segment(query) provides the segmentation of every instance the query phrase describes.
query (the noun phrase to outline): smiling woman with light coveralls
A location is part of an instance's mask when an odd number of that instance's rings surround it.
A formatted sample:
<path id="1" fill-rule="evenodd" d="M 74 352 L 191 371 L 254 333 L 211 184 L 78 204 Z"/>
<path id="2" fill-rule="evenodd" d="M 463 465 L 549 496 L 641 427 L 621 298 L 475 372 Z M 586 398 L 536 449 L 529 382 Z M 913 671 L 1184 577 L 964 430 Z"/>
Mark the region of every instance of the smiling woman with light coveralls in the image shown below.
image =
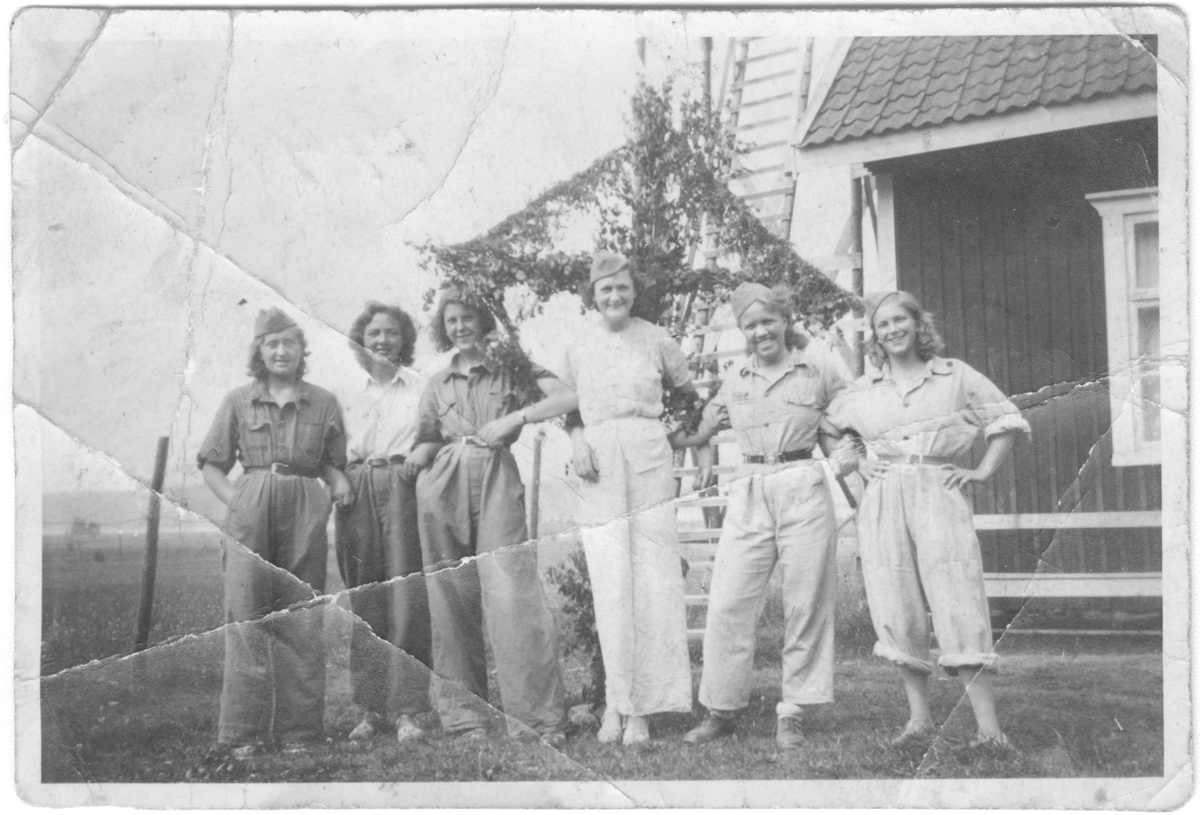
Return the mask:
<path id="1" fill-rule="evenodd" d="M 305 338 L 296 323 L 278 308 L 258 314 L 249 370 L 255 380 L 227 394 L 197 455 L 206 484 L 229 509 L 225 527 L 244 548 L 227 550 L 223 559 L 225 619 L 225 663 L 217 742 L 231 747 L 234 759 L 248 757 L 277 741 L 290 752 L 321 736 L 325 693 L 325 661 L 322 608 L 288 608 L 317 598 L 325 588 L 327 545 L 326 525 L 331 511 L 330 496 L 318 479 L 325 479 L 340 506 L 351 501 L 350 486 L 341 470 L 345 465 L 345 442 L 340 408 L 334 394 L 304 381 Z M 244 472 L 233 485 L 226 474 L 240 461 Z"/>
<path id="2" fill-rule="evenodd" d="M 807 338 L 795 332 L 787 290 L 746 282 L 731 295 L 733 312 L 746 339 L 748 357 L 733 369 L 706 408 L 699 428 L 689 436 L 677 434 L 671 441 L 677 446 L 703 445 L 721 430 L 732 427 L 744 460 L 729 488 L 729 500 L 714 565 L 704 640 L 700 700 L 709 715 L 683 738 L 686 743 L 699 744 L 734 733 L 736 713 L 749 704 L 755 646 L 754 628 L 775 565 L 782 573 L 785 631 L 782 655 L 782 697 L 777 706 L 776 741 L 783 750 L 802 746 L 801 720 L 805 706 L 833 702 L 834 622 L 837 586 L 835 564 L 837 530 L 833 502 L 823 466 L 811 456 L 815 443 L 828 455 L 834 451 L 834 440 L 817 432 L 824 408 L 847 384 L 831 357 L 807 345 Z"/>
<path id="3" fill-rule="evenodd" d="M 870 458 L 859 458 L 859 472 L 867 483 L 858 512 L 858 532 L 867 599 L 876 635 L 875 653 L 899 666 L 910 708 L 910 720 L 893 745 L 925 745 L 934 734 L 926 680 L 932 669 L 927 602 L 940 648 L 939 666 L 962 680 L 979 726 L 971 748 L 1010 749 L 995 713 L 992 679 L 996 664 L 980 551 L 965 486 L 989 479 L 1020 435 L 1028 435 L 1031 429 L 1017 409 L 991 381 L 962 361 L 938 357 L 943 345 L 930 316 L 910 293 L 899 291 L 868 295 L 865 313 L 869 327 L 868 353 L 878 370 L 861 377 L 832 403 L 826 417 L 830 432 L 851 431 L 862 439 Z M 989 443 L 986 454 L 976 469 L 959 468 L 981 431 Z"/>

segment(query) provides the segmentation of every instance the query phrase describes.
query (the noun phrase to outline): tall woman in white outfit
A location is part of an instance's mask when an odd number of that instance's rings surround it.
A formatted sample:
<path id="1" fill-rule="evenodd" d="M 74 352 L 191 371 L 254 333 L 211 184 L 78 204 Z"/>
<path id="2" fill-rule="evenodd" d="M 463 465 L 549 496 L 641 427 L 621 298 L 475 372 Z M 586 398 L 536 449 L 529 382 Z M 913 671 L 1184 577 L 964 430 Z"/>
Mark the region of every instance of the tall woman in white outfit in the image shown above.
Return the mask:
<path id="1" fill-rule="evenodd" d="M 694 392 L 685 356 L 665 330 L 632 314 L 639 287 L 628 260 L 617 253 L 596 253 L 591 267 L 589 300 L 593 301 L 600 318 L 567 346 L 561 378 L 577 391 L 584 427 L 572 430 L 575 470 L 584 481 L 584 527 L 582 536 L 594 597 L 597 626 L 606 674 L 606 711 L 598 739 L 632 745 L 649 740 L 647 715 L 662 712 L 689 712 L 692 708 L 691 674 L 686 635 L 684 589 L 672 502 L 675 495 L 671 450 L 662 421 L 664 382 Z"/>

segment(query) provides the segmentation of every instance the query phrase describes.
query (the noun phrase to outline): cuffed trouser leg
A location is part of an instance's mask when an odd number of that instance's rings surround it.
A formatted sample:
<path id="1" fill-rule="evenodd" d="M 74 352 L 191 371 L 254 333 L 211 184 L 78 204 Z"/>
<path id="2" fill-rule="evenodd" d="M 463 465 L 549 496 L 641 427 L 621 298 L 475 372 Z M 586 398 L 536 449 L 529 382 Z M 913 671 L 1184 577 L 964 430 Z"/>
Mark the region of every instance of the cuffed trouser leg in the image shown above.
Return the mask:
<path id="1" fill-rule="evenodd" d="M 941 483 L 941 471 L 932 467 L 894 464 L 886 476 L 871 483 L 862 499 L 858 519 L 864 580 L 872 620 L 878 640 L 874 653 L 898 664 L 925 673 L 932 671 L 926 601 L 931 611 L 942 654 L 939 662 L 950 670 L 958 666 L 995 666 L 990 622 L 979 547 L 966 498 L 960 490 L 949 490 Z"/>

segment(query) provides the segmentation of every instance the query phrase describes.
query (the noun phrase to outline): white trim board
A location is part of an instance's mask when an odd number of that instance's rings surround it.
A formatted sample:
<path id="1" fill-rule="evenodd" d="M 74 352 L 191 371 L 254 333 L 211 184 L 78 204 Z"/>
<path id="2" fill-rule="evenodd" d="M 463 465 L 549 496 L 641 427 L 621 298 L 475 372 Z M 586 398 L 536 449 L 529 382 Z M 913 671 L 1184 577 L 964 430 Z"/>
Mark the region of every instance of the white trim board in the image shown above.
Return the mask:
<path id="1" fill-rule="evenodd" d="M 987 143 L 1124 121 L 1156 117 L 1158 112 L 1157 90 L 1047 107 L 1042 106 L 960 122 L 919 129 L 906 129 L 879 135 L 799 148 L 795 157 L 797 172 L 860 163 L 867 163 Z"/>

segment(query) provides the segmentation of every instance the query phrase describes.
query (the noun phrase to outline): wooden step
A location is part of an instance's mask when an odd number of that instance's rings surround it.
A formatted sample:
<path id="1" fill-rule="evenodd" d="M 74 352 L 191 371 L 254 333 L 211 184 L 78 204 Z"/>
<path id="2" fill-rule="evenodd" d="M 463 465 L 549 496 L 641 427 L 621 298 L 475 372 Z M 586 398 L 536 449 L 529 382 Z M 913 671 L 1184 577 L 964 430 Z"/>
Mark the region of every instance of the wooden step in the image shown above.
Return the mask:
<path id="1" fill-rule="evenodd" d="M 771 149 L 782 147 L 788 144 L 787 140 L 782 140 L 778 141 L 753 145 L 753 144 L 744 146 L 744 151 L 749 153 L 760 152 Z"/>
<path id="2" fill-rule="evenodd" d="M 742 200 L 746 201 L 762 199 L 772 197 L 776 197 L 793 192 L 794 188 L 790 186 L 757 192 L 737 196 Z"/>
<path id="3" fill-rule="evenodd" d="M 739 110 L 743 110 L 747 108 L 793 99 L 793 93 L 784 93 L 750 100 L 748 101 L 742 101 L 739 105 Z"/>
<path id="4" fill-rule="evenodd" d="M 739 124 L 734 130 L 738 132 L 746 131 L 776 125 L 790 121 L 791 117 L 783 116 L 755 121 L 748 124 Z"/>
<path id="5" fill-rule="evenodd" d="M 730 87 L 730 91 L 735 91 L 753 85 L 771 81 L 784 77 L 796 74 L 798 69 L 793 68 L 782 71 L 757 77 L 756 78 L 733 83 Z"/>
<path id="6" fill-rule="evenodd" d="M 786 48 L 772 52 L 743 59 L 735 60 L 735 64 L 740 65 L 756 62 L 763 61 L 785 55 L 794 53 L 798 53 L 800 49 L 796 46 L 791 48 Z"/>

